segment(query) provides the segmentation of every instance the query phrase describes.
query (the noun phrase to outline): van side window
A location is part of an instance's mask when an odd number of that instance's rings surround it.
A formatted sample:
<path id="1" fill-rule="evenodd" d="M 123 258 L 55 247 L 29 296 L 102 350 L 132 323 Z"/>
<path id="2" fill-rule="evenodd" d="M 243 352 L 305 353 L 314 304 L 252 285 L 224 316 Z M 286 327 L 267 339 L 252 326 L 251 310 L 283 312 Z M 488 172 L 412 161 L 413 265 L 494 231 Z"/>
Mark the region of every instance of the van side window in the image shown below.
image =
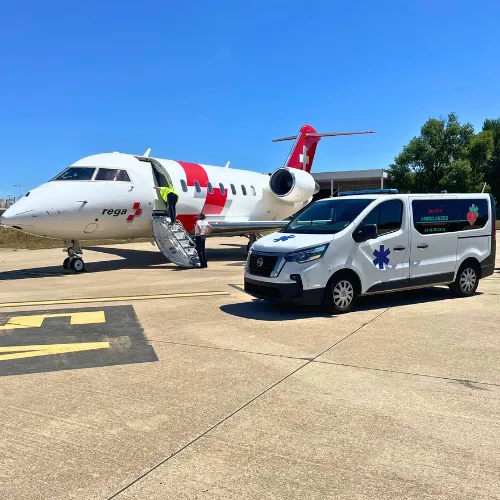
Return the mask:
<path id="1" fill-rule="evenodd" d="M 454 232 L 458 231 L 458 225 L 457 200 L 443 200 L 436 199 L 432 200 L 412 200 L 413 221 L 414 227 L 420 234 L 430 234 Z"/>
<path id="2" fill-rule="evenodd" d="M 394 199 L 396 200 L 390 200 L 383 202 L 373 209 L 365 218 L 362 223 L 362 225 L 372 224 L 376 224 L 378 228 L 378 236 L 399 230 L 402 224 L 403 204 L 401 200 Z"/>
<path id="3" fill-rule="evenodd" d="M 200 183 L 196 180 L 194 182 L 194 187 L 195 185 L 196 192 L 200 193 L 201 191 Z"/>
<path id="4" fill-rule="evenodd" d="M 381 235 L 399 230 L 401 227 L 402 222 L 403 204 L 401 200 L 390 200 L 379 204 L 379 213 L 378 234 Z"/>
<path id="5" fill-rule="evenodd" d="M 236 189 L 234 185 L 232 184 L 230 184 L 231 190 L 233 195 L 236 195 Z"/>
<path id="6" fill-rule="evenodd" d="M 213 187 L 211 183 L 212 182 L 207 182 L 207 186 L 209 194 L 213 194 L 214 190 L 213 192 Z"/>
<path id="7" fill-rule="evenodd" d="M 219 183 L 220 193 L 223 195 L 225 195 L 225 188 L 223 184 L 221 183 Z"/>
<path id="8" fill-rule="evenodd" d="M 458 199 L 458 217 L 459 231 L 465 231 L 484 228 L 488 220 L 488 202 L 484 199 Z"/>
<path id="9" fill-rule="evenodd" d="M 186 181 L 185 182 L 182 178 L 180 181 L 181 187 L 183 192 L 187 192 L 188 190 L 187 186 Z"/>

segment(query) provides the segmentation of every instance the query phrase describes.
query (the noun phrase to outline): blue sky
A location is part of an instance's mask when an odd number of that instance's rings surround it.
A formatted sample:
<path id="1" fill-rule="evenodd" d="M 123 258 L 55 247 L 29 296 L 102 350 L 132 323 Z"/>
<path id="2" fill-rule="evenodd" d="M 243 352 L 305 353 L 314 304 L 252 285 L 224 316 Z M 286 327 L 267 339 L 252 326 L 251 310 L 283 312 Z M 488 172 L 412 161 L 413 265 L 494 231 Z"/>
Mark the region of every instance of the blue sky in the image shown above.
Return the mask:
<path id="1" fill-rule="evenodd" d="M 229 159 L 232 167 L 268 172 L 282 165 L 291 143 L 272 144 L 270 139 L 294 134 L 303 123 L 311 123 L 319 132 L 376 129 L 377 135 L 326 139 L 319 145 L 314 166 L 315 171 L 387 167 L 404 144 L 416 134 L 426 119 L 457 111 L 460 119 L 480 128 L 485 117 L 500 117 L 499 6 L 498 1 L 401 0 L 342 2 L 331 0 L 192 1 L 188 2 L 115 0 L 76 2 L 20 0 L 3 3 L 0 19 L 0 198 L 18 191 L 13 184 L 21 184 L 23 192 L 45 181 L 82 156 L 107 151 L 141 154 L 151 146 L 153 156 L 222 165 Z"/>

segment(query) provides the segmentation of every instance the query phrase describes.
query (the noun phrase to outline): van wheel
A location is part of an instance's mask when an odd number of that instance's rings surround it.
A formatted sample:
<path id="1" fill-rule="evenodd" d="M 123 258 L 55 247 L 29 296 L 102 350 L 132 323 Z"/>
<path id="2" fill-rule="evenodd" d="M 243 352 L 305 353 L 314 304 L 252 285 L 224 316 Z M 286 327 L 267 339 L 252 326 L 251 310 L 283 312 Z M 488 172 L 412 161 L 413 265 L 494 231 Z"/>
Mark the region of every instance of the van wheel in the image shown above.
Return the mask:
<path id="1" fill-rule="evenodd" d="M 453 294 L 458 297 L 467 297 L 471 296 L 476 292 L 479 282 L 479 277 L 477 267 L 472 264 L 466 264 L 461 266 L 457 274 L 456 280 L 449 286 Z"/>
<path id="2" fill-rule="evenodd" d="M 352 309 L 356 300 L 357 296 L 355 285 L 349 276 L 340 276 L 332 280 L 326 288 L 324 300 L 323 304 L 327 311 L 336 314 L 340 314 L 350 312 Z"/>

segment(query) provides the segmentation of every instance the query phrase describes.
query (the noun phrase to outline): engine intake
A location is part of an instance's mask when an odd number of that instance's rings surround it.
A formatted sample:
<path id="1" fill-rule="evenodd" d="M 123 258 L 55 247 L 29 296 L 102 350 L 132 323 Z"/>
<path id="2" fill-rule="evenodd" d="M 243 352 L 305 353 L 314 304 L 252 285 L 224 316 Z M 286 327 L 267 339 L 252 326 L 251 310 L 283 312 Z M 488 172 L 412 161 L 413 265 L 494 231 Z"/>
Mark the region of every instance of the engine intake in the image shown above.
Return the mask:
<path id="1" fill-rule="evenodd" d="M 313 195 L 319 191 L 319 187 L 315 182 L 313 177 L 308 172 L 301 170 L 283 167 L 274 171 L 271 175 L 269 183 L 269 187 L 273 193 L 284 201 L 295 203 L 302 203 L 310 199 Z"/>

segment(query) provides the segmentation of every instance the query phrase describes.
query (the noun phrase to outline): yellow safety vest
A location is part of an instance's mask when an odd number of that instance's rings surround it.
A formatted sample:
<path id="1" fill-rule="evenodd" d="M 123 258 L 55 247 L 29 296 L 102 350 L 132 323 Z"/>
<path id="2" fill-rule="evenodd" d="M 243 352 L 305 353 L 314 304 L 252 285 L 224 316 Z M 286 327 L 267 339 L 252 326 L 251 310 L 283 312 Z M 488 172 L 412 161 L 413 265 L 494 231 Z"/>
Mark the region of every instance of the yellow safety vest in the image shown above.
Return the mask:
<path id="1" fill-rule="evenodd" d="M 172 193 L 178 196 L 173 187 L 162 187 L 160 190 L 160 195 L 165 202 L 167 202 L 167 198 L 168 194 Z"/>

